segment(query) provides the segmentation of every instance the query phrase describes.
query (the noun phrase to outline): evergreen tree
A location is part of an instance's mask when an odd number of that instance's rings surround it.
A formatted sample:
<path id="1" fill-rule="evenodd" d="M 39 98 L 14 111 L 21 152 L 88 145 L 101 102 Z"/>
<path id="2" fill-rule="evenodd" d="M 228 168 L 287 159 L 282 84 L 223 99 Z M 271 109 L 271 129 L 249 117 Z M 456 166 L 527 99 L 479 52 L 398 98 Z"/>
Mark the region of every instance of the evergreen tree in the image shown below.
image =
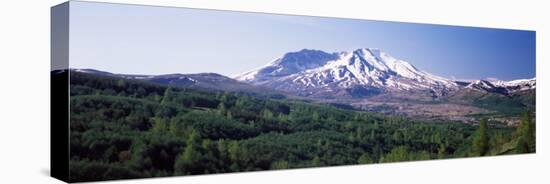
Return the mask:
<path id="1" fill-rule="evenodd" d="M 319 157 L 317 156 L 315 156 L 312 160 L 312 167 L 316 167 L 321 166 L 321 162 Z"/>
<path id="2" fill-rule="evenodd" d="M 265 109 L 262 111 L 262 115 L 264 119 L 271 119 L 273 118 L 273 114 L 269 109 Z"/>
<path id="3" fill-rule="evenodd" d="M 246 149 L 241 146 L 238 141 L 231 141 L 228 146 L 228 150 L 230 160 L 232 164 L 231 167 L 230 165 L 232 171 L 240 171 L 245 168 L 240 167 L 246 165 L 246 160 L 244 159 L 248 157 L 248 153 Z"/>
<path id="4" fill-rule="evenodd" d="M 429 152 L 425 151 L 422 151 L 415 153 L 413 158 L 410 159 L 412 160 L 427 160 L 431 159 L 431 156 Z"/>
<path id="5" fill-rule="evenodd" d="M 195 145 L 187 145 L 184 151 L 177 159 L 174 166 L 175 174 L 179 175 L 192 174 L 193 172 L 193 166 L 195 161 L 199 155 L 198 154 L 196 150 L 195 151 L 196 147 Z"/>
<path id="6" fill-rule="evenodd" d="M 126 84 L 125 81 L 126 80 L 120 79 L 117 81 L 117 86 L 121 88 L 124 88 Z"/>
<path id="7" fill-rule="evenodd" d="M 271 164 L 271 169 L 288 169 L 289 167 L 289 163 L 286 161 L 277 161 Z"/>
<path id="8" fill-rule="evenodd" d="M 389 162 L 394 162 L 405 161 L 409 160 L 409 154 L 407 148 L 404 146 L 399 146 L 394 148 L 393 148 L 391 152 L 385 155 L 380 159 L 380 163 Z"/>
<path id="9" fill-rule="evenodd" d="M 204 170 L 200 170 L 200 165 L 199 165 L 201 154 L 199 150 L 200 148 L 199 141 L 200 143 L 200 138 L 196 130 L 192 130 L 190 135 L 186 142 L 186 146 L 183 153 L 179 155 L 175 162 L 174 166 L 174 170 L 175 174 L 179 175 L 192 174 L 196 174 L 201 172 Z"/>
<path id="10" fill-rule="evenodd" d="M 375 135 L 375 131 L 376 130 L 372 129 L 369 135 L 369 140 L 374 141 L 375 139 L 376 133 Z"/>
<path id="11" fill-rule="evenodd" d="M 443 143 L 440 143 L 438 149 L 438 158 L 441 159 L 445 157 L 446 147 Z"/>
<path id="12" fill-rule="evenodd" d="M 320 121 L 321 118 L 319 114 L 320 113 L 314 112 L 312 114 L 312 120 L 317 122 Z"/>
<path id="13" fill-rule="evenodd" d="M 369 164 L 373 163 L 373 161 L 370 157 L 368 153 L 364 153 L 359 157 L 358 162 L 360 164 Z"/>
<path id="14" fill-rule="evenodd" d="M 222 102 L 221 104 L 220 102 L 217 108 L 217 111 L 219 115 L 225 116 L 227 112 L 225 104 Z"/>
<path id="15" fill-rule="evenodd" d="M 472 144 L 472 153 L 477 156 L 482 156 L 486 155 L 489 150 L 489 140 L 488 133 L 487 120 L 486 119 L 482 119 L 479 126 L 474 135 L 473 141 Z"/>
<path id="16" fill-rule="evenodd" d="M 153 133 L 159 135 L 161 135 L 169 131 L 169 126 L 167 120 L 168 119 L 160 118 L 154 118 L 153 125 L 151 129 L 149 130 Z"/>
<path id="17" fill-rule="evenodd" d="M 176 96 L 172 88 L 173 87 L 167 87 L 165 91 L 163 96 L 163 100 L 161 101 L 161 105 L 166 105 L 174 100 L 175 96 Z"/>
<path id="18" fill-rule="evenodd" d="M 519 153 L 528 153 L 535 152 L 536 148 L 535 126 L 535 125 L 532 121 L 531 114 L 530 110 L 523 113 L 523 114 L 521 122 L 516 131 L 516 135 L 518 136 L 518 142 L 516 148 L 516 152 Z"/>

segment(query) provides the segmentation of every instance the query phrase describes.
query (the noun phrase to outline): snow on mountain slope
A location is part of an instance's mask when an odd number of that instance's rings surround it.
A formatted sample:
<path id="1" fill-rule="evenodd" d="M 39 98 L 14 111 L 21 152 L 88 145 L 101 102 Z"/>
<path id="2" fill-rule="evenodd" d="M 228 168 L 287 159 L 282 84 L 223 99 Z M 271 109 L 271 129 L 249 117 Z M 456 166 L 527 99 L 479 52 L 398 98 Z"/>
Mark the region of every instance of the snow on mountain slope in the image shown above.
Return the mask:
<path id="1" fill-rule="evenodd" d="M 283 57 L 275 59 L 266 65 L 256 70 L 250 71 L 234 78 L 238 80 L 254 84 L 260 84 L 267 81 L 271 80 L 275 78 L 289 75 L 297 73 L 305 70 L 314 68 L 325 65 L 328 61 L 337 59 L 337 54 L 331 54 L 316 50 L 303 49 L 302 51 L 286 53 Z"/>
<path id="2" fill-rule="evenodd" d="M 485 80 L 477 80 L 473 81 L 465 87 L 469 88 L 481 90 L 492 89 L 490 88 L 495 88 L 496 86 L 490 82 Z"/>
<path id="3" fill-rule="evenodd" d="M 457 89 L 458 85 L 453 81 L 427 73 L 402 60 L 397 59 L 378 49 L 366 48 L 368 49 L 358 49 L 350 52 L 328 53 L 320 51 L 304 50 L 287 54 L 262 68 L 241 75 L 235 78 L 238 80 L 256 85 L 260 85 L 288 91 L 301 91 L 315 89 L 320 89 L 332 91 L 336 91 L 340 89 L 349 89 L 358 86 L 380 89 L 388 91 L 419 90 L 428 90 L 440 94 L 445 91 Z"/>
<path id="4" fill-rule="evenodd" d="M 470 82 L 471 83 L 466 86 L 467 89 L 471 89 L 482 92 L 486 92 L 497 93 L 506 94 L 507 92 L 508 91 L 504 88 L 500 86 L 498 86 L 489 81 L 485 80 L 477 80 Z"/>
<path id="5" fill-rule="evenodd" d="M 523 79 L 508 81 L 499 81 L 494 83 L 498 86 L 500 86 L 504 87 L 514 92 L 517 91 L 521 91 L 535 89 L 536 87 L 536 78 L 533 78 L 529 79 Z"/>
<path id="6" fill-rule="evenodd" d="M 535 89 L 536 87 L 536 78 L 531 78 L 533 79 L 523 79 L 508 81 L 493 81 L 477 80 L 472 82 L 467 86 L 465 87 L 479 91 L 486 92 L 496 92 L 504 94 L 509 94 L 522 91 L 531 90 Z"/>

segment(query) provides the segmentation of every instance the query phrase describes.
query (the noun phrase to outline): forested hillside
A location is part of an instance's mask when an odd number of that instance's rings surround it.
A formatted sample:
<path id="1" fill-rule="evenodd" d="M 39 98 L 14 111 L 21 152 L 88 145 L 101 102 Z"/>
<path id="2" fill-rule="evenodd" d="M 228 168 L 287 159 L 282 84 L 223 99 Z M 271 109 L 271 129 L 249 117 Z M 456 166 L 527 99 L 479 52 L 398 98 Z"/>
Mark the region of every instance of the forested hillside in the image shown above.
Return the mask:
<path id="1" fill-rule="evenodd" d="M 74 72 L 70 73 L 70 178 L 72 182 L 112 179 L 135 178 L 159 176 L 185 175 L 249 171 L 389 162 L 533 152 L 535 151 L 534 133 L 535 127 L 530 113 L 525 113 L 523 122 L 519 128 L 494 126 L 490 122 L 482 121 L 481 126 L 452 122 L 425 122 L 399 117 L 384 116 L 373 113 L 343 109 L 328 105 L 308 103 L 289 99 L 267 99 L 229 93 L 201 91 L 149 83 L 144 81 L 132 80 Z"/>

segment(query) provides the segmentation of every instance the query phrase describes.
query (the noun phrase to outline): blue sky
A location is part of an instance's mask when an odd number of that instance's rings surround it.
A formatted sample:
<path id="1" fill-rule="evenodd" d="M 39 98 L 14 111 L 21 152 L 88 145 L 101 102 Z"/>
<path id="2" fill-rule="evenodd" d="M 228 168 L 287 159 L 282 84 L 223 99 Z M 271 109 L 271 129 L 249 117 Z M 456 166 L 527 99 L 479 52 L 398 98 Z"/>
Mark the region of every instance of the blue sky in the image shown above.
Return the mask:
<path id="1" fill-rule="evenodd" d="M 70 68 L 92 68 L 116 73 L 139 74 L 192 73 L 212 72 L 233 76 L 259 67 L 287 52 L 296 51 L 306 48 L 332 52 L 353 50 L 359 48 L 378 48 L 399 59 L 405 60 L 422 70 L 447 78 L 464 79 L 498 78 L 504 80 L 535 77 L 535 32 L 528 31 L 478 28 L 389 22 L 362 20 L 280 15 L 146 6 L 126 5 L 71 1 L 70 44 Z"/>

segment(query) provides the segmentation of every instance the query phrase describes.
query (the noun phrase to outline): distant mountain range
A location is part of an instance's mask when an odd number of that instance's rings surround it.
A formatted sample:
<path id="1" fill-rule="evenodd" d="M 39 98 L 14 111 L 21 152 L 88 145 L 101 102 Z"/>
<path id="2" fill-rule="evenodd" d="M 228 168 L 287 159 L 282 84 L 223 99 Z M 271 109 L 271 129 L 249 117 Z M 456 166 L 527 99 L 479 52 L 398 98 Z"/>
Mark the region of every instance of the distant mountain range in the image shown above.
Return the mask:
<path id="1" fill-rule="evenodd" d="M 536 89 L 536 78 L 508 81 L 492 81 L 486 80 L 464 81 L 456 81 L 428 73 L 417 68 L 408 62 L 397 59 L 379 49 L 365 48 L 346 52 L 327 53 L 322 51 L 305 49 L 295 52 L 289 52 L 260 68 L 244 73 L 233 78 L 214 73 L 182 74 L 144 75 L 117 74 L 91 69 L 73 69 L 73 71 L 134 79 L 144 80 L 157 83 L 222 91 L 257 93 L 271 93 L 317 98 L 366 98 L 382 94 L 406 92 L 410 94 L 418 94 L 427 95 L 437 98 L 462 90 L 468 89 L 480 92 L 510 95 L 519 92 L 532 90 Z"/>
<path id="2" fill-rule="evenodd" d="M 235 77 L 237 80 L 257 86 L 261 86 L 289 92 L 302 96 L 335 98 L 333 97 L 367 97 L 385 93 L 398 92 L 428 93 L 435 97 L 440 97 L 462 89 L 471 89 L 483 92 L 509 94 L 526 90 L 531 90 L 536 88 L 535 78 L 510 81 L 492 81 L 480 80 L 468 82 L 455 81 L 420 70 L 409 63 L 395 58 L 379 49 L 366 48 L 345 52 L 329 53 L 317 50 L 304 49 L 297 52 L 290 52 L 260 68 Z"/>
<path id="3" fill-rule="evenodd" d="M 344 52 L 329 53 L 317 50 L 304 49 L 297 52 L 289 52 L 259 68 L 239 75 L 232 78 L 214 73 L 147 75 L 116 74 L 92 69 L 71 69 L 71 71 L 113 77 L 119 77 L 127 79 L 140 80 L 161 84 L 219 92 L 232 92 L 266 98 L 288 98 L 328 103 L 347 108 L 353 108 L 390 114 L 402 115 L 432 119 L 449 119 L 467 122 L 475 122 L 472 115 L 499 113 L 516 116 L 527 109 L 535 110 L 536 78 L 507 81 L 492 81 L 486 80 L 464 81 L 457 81 L 434 75 L 419 69 L 405 61 L 397 59 L 378 49 L 371 49 L 367 48 Z"/>
<path id="4" fill-rule="evenodd" d="M 536 78 L 530 79 L 523 79 L 508 81 L 497 81 L 479 80 L 473 81 L 468 84 L 466 88 L 472 89 L 483 92 L 488 92 L 504 94 L 511 94 L 524 91 L 532 90 L 536 89 Z"/>

